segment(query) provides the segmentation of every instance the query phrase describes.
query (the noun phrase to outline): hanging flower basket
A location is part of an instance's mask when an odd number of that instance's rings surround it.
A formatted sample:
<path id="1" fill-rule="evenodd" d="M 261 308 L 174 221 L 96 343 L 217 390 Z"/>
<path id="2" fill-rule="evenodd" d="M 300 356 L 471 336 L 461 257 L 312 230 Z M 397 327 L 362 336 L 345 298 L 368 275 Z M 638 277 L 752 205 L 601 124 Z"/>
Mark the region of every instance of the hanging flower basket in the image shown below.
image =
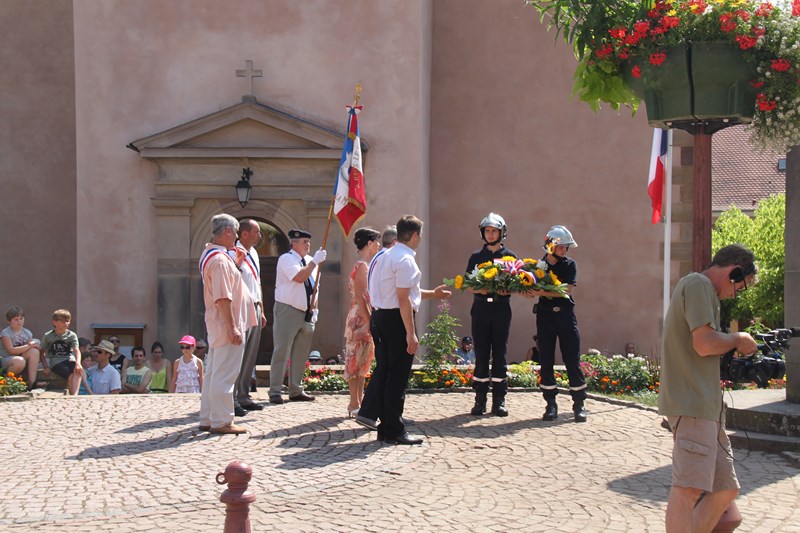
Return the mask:
<path id="1" fill-rule="evenodd" d="M 578 61 L 573 89 L 574 94 L 597 111 L 603 104 L 615 109 L 628 106 L 635 113 L 641 100 L 645 101 L 650 124 L 659 127 L 687 127 L 693 122 L 703 122 L 713 130 L 732 124 L 751 123 L 752 140 L 761 147 L 783 152 L 800 141 L 800 0 L 769 1 L 756 0 L 526 0 L 527 4 L 538 10 L 544 23 L 558 32 L 572 45 Z"/>
<path id="2" fill-rule="evenodd" d="M 728 42 L 700 42 L 676 46 L 666 50 L 663 62 L 656 68 L 647 68 L 639 61 L 630 61 L 630 66 L 624 69 L 626 82 L 637 96 L 645 102 L 648 120 L 651 126 L 661 128 L 675 128 L 691 130 L 697 122 L 707 122 L 714 129 L 729 125 L 751 123 L 755 111 L 757 90 L 750 84 L 756 74 L 745 60 L 741 50 Z M 638 78 L 630 73 L 645 71 Z"/>

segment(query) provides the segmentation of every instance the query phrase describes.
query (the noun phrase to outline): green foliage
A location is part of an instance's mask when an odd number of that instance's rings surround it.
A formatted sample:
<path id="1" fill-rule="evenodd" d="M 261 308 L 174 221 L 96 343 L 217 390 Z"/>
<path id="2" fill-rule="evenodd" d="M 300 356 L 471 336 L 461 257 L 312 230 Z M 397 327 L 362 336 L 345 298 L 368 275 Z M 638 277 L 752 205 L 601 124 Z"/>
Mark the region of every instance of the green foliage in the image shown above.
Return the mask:
<path id="1" fill-rule="evenodd" d="M 593 355 L 583 354 L 581 358 L 581 367 L 584 372 L 589 390 L 606 394 L 631 394 L 644 391 L 657 391 L 658 385 L 657 377 L 652 376 L 647 360 L 642 357 L 633 357 L 629 358 L 619 355 L 615 355 L 610 358 L 604 355 Z"/>
<path id="2" fill-rule="evenodd" d="M 716 222 L 712 231 L 712 253 L 729 244 L 740 243 L 752 250 L 756 256 L 759 270 L 758 283 L 739 294 L 736 298 L 725 301 L 722 306 L 723 323 L 731 319 L 746 320 L 758 319 L 769 328 L 784 327 L 784 288 L 785 254 L 784 232 L 785 224 L 785 194 L 781 193 L 760 201 L 755 210 L 753 219 L 749 218 L 736 207 L 732 207 L 723 213 Z"/>
<path id="3" fill-rule="evenodd" d="M 455 329 L 460 326 L 458 320 L 450 314 L 450 306 L 445 300 L 438 306 L 439 313 L 427 326 L 427 330 L 420 340 L 420 345 L 425 346 L 427 350 L 423 358 L 427 370 L 438 373 L 458 349 L 458 337 L 455 333 Z"/>
<path id="4" fill-rule="evenodd" d="M 460 326 L 459 321 L 450 314 L 450 306 L 446 301 L 442 301 L 438 307 L 439 313 L 427 326 L 427 330 L 420 340 L 420 344 L 428 349 L 423 357 L 425 364 L 421 370 L 413 372 L 409 380 L 409 388 L 434 389 L 442 389 L 469 386 L 472 375 L 471 369 L 464 373 L 456 369 L 449 361 L 458 347 L 458 337 L 455 332 L 456 328 Z"/>
<path id="5" fill-rule="evenodd" d="M 508 365 L 507 371 L 508 387 L 524 387 L 529 388 L 534 387 L 538 387 L 538 373 L 535 368 L 536 362 L 530 361 L 526 361 L 521 363 Z"/>

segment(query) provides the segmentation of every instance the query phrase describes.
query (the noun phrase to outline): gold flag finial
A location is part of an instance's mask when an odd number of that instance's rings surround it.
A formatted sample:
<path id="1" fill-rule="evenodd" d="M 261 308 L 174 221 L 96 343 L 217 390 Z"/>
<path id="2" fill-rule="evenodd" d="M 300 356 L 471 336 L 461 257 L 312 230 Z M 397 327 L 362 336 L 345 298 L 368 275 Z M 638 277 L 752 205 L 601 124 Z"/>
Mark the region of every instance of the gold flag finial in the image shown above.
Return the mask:
<path id="1" fill-rule="evenodd" d="M 361 82 L 358 82 L 355 88 L 356 92 L 356 93 L 354 97 L 354 102 L 353 107 L 357 106 L 360 98 L 360 94 L 362 86 Z"/>

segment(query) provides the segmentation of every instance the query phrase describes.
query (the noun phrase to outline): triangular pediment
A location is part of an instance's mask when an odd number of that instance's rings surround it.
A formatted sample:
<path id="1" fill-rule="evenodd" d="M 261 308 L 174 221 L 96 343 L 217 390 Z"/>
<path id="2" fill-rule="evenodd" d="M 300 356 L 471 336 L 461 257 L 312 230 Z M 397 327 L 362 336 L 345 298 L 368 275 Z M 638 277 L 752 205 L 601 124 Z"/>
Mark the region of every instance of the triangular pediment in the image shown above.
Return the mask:
<path id="1" fill-rule="evenodd" d="M 172 158 L 223 158 L 227 157 L 336 159 L 340 157 L 344 139 L 343 134 L 254 101 L 246 101 L 239 104 L 139 140 L 130 143 L 129 147 L 140 152 L 141 156 L 149 159 Z"/>

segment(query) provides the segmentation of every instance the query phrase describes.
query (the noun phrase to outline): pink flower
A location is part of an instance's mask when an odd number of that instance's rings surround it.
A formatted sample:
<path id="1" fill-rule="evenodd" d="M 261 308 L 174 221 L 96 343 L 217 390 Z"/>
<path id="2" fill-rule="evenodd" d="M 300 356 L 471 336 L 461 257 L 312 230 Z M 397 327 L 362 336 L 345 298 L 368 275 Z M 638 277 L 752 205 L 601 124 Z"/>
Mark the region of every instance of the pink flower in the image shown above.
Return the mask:
<path id="1" fill-rule="evenodd" d="M 637 79 L 641 77 L 641 71 L 640 66 L 637 65 L 632 68 L 631 73 L 632 76 Z"/>

